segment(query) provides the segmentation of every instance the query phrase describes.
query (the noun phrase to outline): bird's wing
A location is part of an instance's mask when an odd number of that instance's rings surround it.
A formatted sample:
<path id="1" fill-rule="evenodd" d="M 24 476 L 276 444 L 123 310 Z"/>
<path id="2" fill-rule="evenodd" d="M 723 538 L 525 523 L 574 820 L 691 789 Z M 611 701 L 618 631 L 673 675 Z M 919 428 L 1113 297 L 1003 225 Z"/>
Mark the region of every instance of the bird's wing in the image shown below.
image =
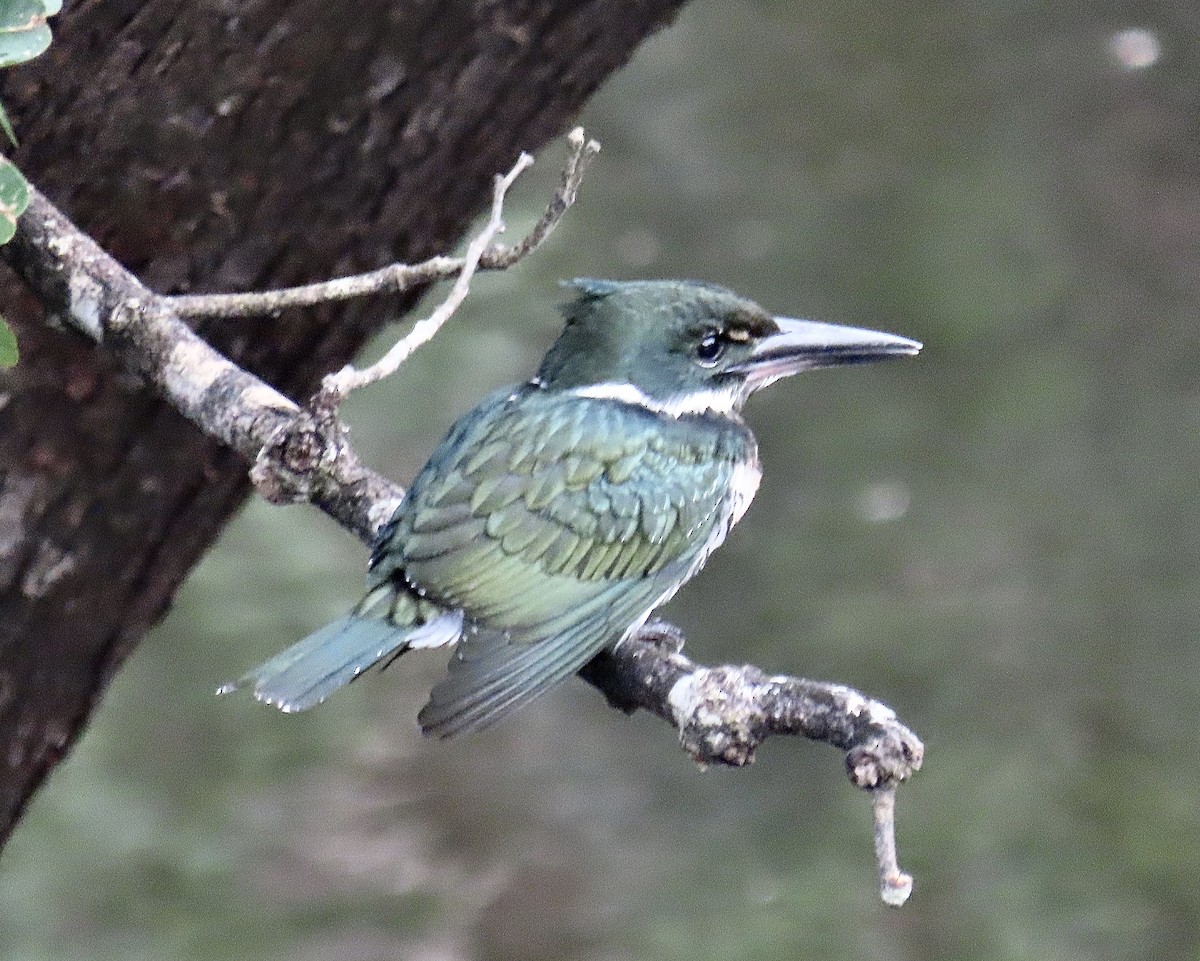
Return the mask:
<path id="1" fill-rule="evenodd" d="M 675 588 L 663 591 L 660 582 L 647 580 L 635 585 L 612 585 L 594 597 L 592 602 L 574 610 L 562 631 L 531 642 L 507 632 L 491 628 L 477 628 L 465 634 L 450 661 L 447 676 L 433 687 L 428 704 L 420 711 L 419 720 L 424 732 L 445 738 L 468 733 L 490 725 L 575 672 L 607 645 L 618 639 Z"/>
<path id="2" fill-rule="evenodd" d="M 753 438 L 739 425 L 666 420 L 634 406 L 606 400 L 578 399 L 568 402 L 528 390 L 485 405 L 459 423 L 418 478 L 395 519 L 388 540 L 377 553 L 376 571 L 402 571 L 409 582 L 440 604 L 463 609 L 475 629 L 465 638 L 421 719 L 427 728 L 446 735 L 483 726 L 575 670 L 642 618 L 694 572 L 731 523 L 730 489 L 738 464 L 754 458 Z"/>

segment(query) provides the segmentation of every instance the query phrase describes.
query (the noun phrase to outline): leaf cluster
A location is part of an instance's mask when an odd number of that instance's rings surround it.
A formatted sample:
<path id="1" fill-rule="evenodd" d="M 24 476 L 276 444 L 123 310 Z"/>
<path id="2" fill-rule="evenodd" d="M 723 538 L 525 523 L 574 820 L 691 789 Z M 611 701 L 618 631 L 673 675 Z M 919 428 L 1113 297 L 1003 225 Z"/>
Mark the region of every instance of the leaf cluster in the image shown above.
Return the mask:
<path id="1" fill-rule="evenodd" d="M 30 60 L 44 52 L 51 42 L 51 32 L 47 20 L 61 10 L 61 0 L 0 0 L 0 68 L 10 67 Z M 15 234 L 17 221 L 28 205 L 28 186 L 21 172 L 6 158 L 0 156 L 0 245 L 9 242 Z M 0 316 L 0 368 L 13 366 L 18 358 L 16 338 L 7 323 Z M 15 147 L 18 141 L 4 107 L 0 103 L 0 128 Z"/>

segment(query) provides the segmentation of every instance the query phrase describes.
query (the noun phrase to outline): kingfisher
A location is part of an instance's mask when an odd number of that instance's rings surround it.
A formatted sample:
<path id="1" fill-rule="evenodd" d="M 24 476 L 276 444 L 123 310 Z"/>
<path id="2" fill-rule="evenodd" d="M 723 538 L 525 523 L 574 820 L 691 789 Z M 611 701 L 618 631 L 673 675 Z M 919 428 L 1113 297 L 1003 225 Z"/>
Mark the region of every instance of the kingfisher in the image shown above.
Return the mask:
<path id="1" fill-rule="evenodd" d="M 407 650 L 453 646 L 446 676 L 436 684 L 418 719 L 424 733 L 445 738 L 479 730 L 506 716 L 635 632 L 698 571 L 748 509 L 762 478 L 757 442 L 740 411 L 753 392 L 801 371 L 917 354 L 923 345 L 896 334 L 772 315 L 752 301 L 714 283 L 672 280 L 618 281 L 579 279 L 569 282 L 577 296 L 564 308 L 565 326 L 530 382 L 497 391 L 457 421 L 432 455 L 374 544 L 364 598 L 351 613 L 308 636 L 223 689 L 250 686 L 256 698 L 287 712 L 309 709 L 377 663 L 386 666 Z"/>

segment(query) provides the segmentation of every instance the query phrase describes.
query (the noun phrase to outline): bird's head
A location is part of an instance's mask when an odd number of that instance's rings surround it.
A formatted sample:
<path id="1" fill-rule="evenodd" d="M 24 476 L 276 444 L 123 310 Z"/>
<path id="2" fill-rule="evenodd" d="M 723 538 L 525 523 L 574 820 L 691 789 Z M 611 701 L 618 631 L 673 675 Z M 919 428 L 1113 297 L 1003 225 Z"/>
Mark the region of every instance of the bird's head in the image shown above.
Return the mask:
<path id="1" fill-rule="evenodd" d="M 547 389 L 628 400 L 673 414 L 734 411 L 756 390 L 798 371 L 917 354 L 922 344 L 901 336 L 864 329 L 772 316 L 757 304 L 723 287 L 702 282 L 669 280 L 621 282 L 579 278 L 568 283 L 579 295 L 565 307 L 566 327 L 543 361 L 537 379 Z"/>

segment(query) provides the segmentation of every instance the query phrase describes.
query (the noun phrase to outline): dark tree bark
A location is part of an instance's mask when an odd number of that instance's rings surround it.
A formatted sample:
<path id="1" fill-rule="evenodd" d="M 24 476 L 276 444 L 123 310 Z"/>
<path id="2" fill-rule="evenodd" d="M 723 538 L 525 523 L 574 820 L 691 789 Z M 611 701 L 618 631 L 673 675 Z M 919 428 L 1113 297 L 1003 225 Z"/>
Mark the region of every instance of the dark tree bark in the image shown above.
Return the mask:
<path id="1" fill-rule="evenodd" d="M 535 149 L 563 131 L 594 89 L 682 4 L 682 0 L 384 2 L 371 0 L 349 9 L 313 0 L 183 3 L 178 0 L 80 0 L 63 12 L 50 53 L 9 76 L 4 97 L 23 139 L 16 162 L 57 205 L 159 291 L 254 289 L 323 278 L 446 251 L 487 199 L 493 174 L 510 167 L 519 149 Z M 8 278 L 0 301 L 22 344 L 21 363 L 0 377 L 0 843 L 9 836 L 34 791 L 70 748 L 122 661 L 167 608 L 176 589 L 248 491 L 245 461 L 200 433 L 79 336 L 43 325 L 37 304 Z M 234 359 L 296 398 L 308 396 L 321 373 L 345 364 L 378 323 L 381 312 L 367 305 L 313 311 L 275 321 L 240 321 L 202 332 Z"/>

